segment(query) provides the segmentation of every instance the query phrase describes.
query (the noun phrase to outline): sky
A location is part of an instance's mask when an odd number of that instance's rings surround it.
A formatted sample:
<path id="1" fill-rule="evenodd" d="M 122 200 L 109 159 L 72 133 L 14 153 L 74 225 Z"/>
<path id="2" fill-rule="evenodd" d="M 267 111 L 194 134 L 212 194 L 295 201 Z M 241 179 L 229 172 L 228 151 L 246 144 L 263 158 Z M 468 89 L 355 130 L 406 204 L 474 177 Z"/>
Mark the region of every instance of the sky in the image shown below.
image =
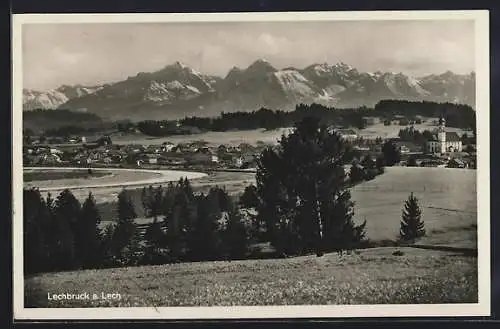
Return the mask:
<path id="1" fill-rule="evenodd" d="M 474 20 L 395 21 L 362 21 L 238 22 L 160 23 L 121 23 L 25 24 L 22 28 L 22 51 L 23 87 L 42 91 L 56 88 L 63 84 L 75 84 L 92 85 L 122 80 L 141 72 L 151 72 L 178 61 L 204 73 L 224 77 L 233 66 L 244 68 L 258 59 L 265 59 L 278 69 L 291 66 L 302 68 L 314 63 L 334 63 L 343 62 L 360 70 L 369 72 L 380 71 L 400 72 L 413 76 L 442 73 L 448 70 L 458 73 L 468 73 L 474 70 Z"/>

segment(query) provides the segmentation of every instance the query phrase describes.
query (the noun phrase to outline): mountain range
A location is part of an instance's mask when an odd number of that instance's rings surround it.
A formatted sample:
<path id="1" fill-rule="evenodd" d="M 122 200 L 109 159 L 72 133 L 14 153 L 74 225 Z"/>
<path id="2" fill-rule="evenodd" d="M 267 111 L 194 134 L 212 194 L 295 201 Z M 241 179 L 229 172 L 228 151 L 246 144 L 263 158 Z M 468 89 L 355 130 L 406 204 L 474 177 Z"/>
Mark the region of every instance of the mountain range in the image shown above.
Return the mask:
<path id="1" fill-rule="evenodd" d="M 224 78 L 201 73 L 180 62 L 176 62 L 157 71 L 148 73 L 141 72 L 122 81 L 98 86 L 62 86 L 54 90 L 46 92 L 23 89 L 23 110 L 39 108 L 53 109 L 60 108 L 90 112 L 109 119 L 174 119 L 192 115 L 201 116 L 216 116 L 222 112 L 249 111 L 264 107 L 274 109 L 293 110 L 297 103 L 315 103 L 342 108 L 349 108 L 363 106 L 373 106 L 382 99 L 390 99 L 462 103 L 475 107 L 475 72 L 461 75 L 448 71 L 438 75 L 434 74 L 421 77 L 412 77 L 402 73 L 384 72 L 361 72 L 345 63 L 329 64 L 313 64 L 301 69 L 292 67 L 277 69 L 265 60 L 259 59 L 246 68 L 233 67 Z"/>

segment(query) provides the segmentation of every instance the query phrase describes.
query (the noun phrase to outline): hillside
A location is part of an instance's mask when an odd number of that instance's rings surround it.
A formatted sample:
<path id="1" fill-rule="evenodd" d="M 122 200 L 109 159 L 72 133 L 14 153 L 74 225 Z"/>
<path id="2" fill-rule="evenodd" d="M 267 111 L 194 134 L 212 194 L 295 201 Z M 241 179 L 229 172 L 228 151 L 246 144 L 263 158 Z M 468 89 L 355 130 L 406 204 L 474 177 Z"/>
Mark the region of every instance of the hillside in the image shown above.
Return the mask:
<path id="1" fill-rule="evenodd" d="M 277 69 L 265 60 L 259 59 L 246 68 L 233 67 L 224 78 L 204 74 L 178 62 L 151 73 L 142 72 L 125 80 L 92 89 L 81 88 L 71 94 L 67 91 L 68 87 L 45 93 L 25 90 L 24 110 L 32 109 L 35 103 L 44 107 L 57 105 L 61 108 L 77 110 L 83 109 L 106 118 L 121 119 L 167 118 L 176 119 L 187 115 L 206 116 L 216 116 L 222 112 L 249 111 L 262 107 L 289 110 L 299 103 L 309 104 L 313 102 L 327 106 L 346 108 L 364 106 L 373 106 L 382 99 L 463 103 L 475 107 L 475 74 L 459 75 L 448 71 L 440 75 L 431 75 L 423 77 L 411 77 L 402 73 L 382 72 L 361 72 L 345 63 L 329 64 L 313 64 L 303 69 L 293 68 Z"/>
<path id="2" fill-rule="evenodd" d="M 362 250 L 350 255 L 327 254 L 322 257 L 308 256 L 284 259 L 206 262 L 53 273 L 39 275 L 25 279 L 25 302 L 27 307 L 122 307 L 217 306 L 353 304 L 395 304 L 478 303 L 477 258 L 464 256 L 456 253 L 408 248 L 375 248 Z M 120 294 L 120 299 L 71 300 L 53 301 L 47 299 L 47 294 L 58 292 L 79 293 L 86 292 L 100 296 L 102 292 Z"/>
<path id="3" fill-rule="evenodd" d="M 103 119 L 97 115 L 92 113 L 77 112 L 65 110 L 36 110 L 32 111 L 27 111 L 23 112 L 23 129 L 29 129 L 35 132 L 67 126 L 78 126 L 84 128 L 100 127 L 105 123 Z"/>

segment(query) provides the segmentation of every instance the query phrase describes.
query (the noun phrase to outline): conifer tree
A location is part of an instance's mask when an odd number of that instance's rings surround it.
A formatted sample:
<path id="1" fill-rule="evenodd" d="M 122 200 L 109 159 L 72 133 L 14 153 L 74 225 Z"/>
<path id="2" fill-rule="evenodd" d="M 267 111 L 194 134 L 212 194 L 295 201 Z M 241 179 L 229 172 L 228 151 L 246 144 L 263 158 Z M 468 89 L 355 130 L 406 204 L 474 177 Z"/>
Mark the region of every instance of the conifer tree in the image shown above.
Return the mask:
<path id="1" fill-rule="evenodd" d="M 220 253 L 220 243 L 218 233 L 218 222 L 221 216 L 221 213 L 219 205 L 218 194 L 211 190 L 207 195 L 201 194 L 196 197 L 197 209 L 196 218 L 193 226 L 189 232 L 187 239 L 190 260 L 198 261 L 203 260 L 213 260 L 217 259 Z"/>
<path id="2" fill-rule="evenodd" d="M 23 226 L 24 232 L 23 236 L 24 252 L 24 270 L 26 274 L 42 272 L 49 269 L 47 266 L 49 262 L 49 254 L 47 238 L 44 233 L 44 216 L 46 213 L 45 209 L 46 205 L 38 190 L 34 189 L 23 189 L 23 218 L 24 222 Z"/>
<path id="3" fill-rule="evenodd" d="M 256 177 L 257 183 L 257 188 L 261 202 L 258 208 L 259 216 L 266 220 L 271 242 L 280 253 L 304 253 L 315 251 L 320 257 L 324 251 L 325 239 L 330 239 L 325 230 L 325 221 L 334 221 L 336 225 L 328 224 L 332 227 L 347 227 L 350 218 L 346 207 L 335 207 L 339 194 L 350 198 L 350 194 L 343 194 L 346 189 L 346 177 L 344 167 L 347 146 L 339 135 L 319 122 L 318 118 L 306 117 L 297 124 L 294 131 L 290 134 L 282 137 L 277 147 L 265 150 L 259 158 Z M 346 248 L 352 243 L 344 240 L 339 242 L 339 248 Z M 351 232 L 344 235 L 348 237 L 354 236 Z M 335 210 L 335 216 L 331 213 Z"/>
<path id="4" fill-rule="evenodd" d="M 401 154 L 394 143 L 390 141 L 385 142 L 382 147 L 382 152 L 384 157 L 384 161 L 385 165 L 390 166 L 392 166 L 401 161 Z"/>
<path id="5" fill-rule="evenodd" d="M 142 264 L 157 265 L 167 262 L 167 255 L 164 251 L 165 239 L 165 233 L 163 232 L 161 222 L 154 221 L 147 227 L 144 238 L 145 240 L 145 248 L 143 257 L 141 262 Z"/>
<path id="6" fill-rule="evenodd" d="M 413 191 L 405 202 L 404 207 L 402 211 L 402 217 L 400 225 L 400 235 L 402 240 L 409 241 L 413 241 L 416 239 L 425 235 L 424 221 L 421 220 L 422 212 L 418 199 L 414 196 Z"/>
<path id="7" fill-rule="evenodd" d="M 258 195 L 256 186 L 252 184 L 246 187 L 243 194 L 241 196 L 239 201 L 241 206 L 245 208 L 257 208 L 259 203 Z"/>
<path id="8" fill-rule="evenodd" d="M 122 190 L 118 196 L 118 203 L 117 207 L 118 219 L 112 235 L 111 248 L 111 252 L 115 259 L 122 264 L 132 264 L 136 259 L 135 254 L 140 251 L 137 239 L 137 227 L 134 221 L 137 216 L 131 200 L 126 190 Z"/>
<path id="9" fill-rule="evenodd" d="M 223 233 L 223 239 L 226 253 L 229 259 L 242 259 L 245 257 L 248 250 L 248 244 L 249 244 L 247 231 L 245 225 L 242 220 L 240 210 L 236 205 L 229 210 L 228 215 L 228 219 L 227 224 Z"/>
<path id="10" fill-rule="evenodd" d="M 144 188 L 141 195 L 142 203 L 144 211 L 146 217 L 152 217 L 155 222 L 158 220 L 158 216 L 162 213 L 163 190 L 162 186 L 155 187 L 149 186 L 149 189 Z"/>
<path id="11" fill-rule="evenodd" d="M 92 268 L 98 266 L 102 261 L 99 256 L 100 245 L 102 240 L 102 233 L 99 226 L 101 219 L 95 200 L 91 192 L 83 204 L 79 220 L 76 226 L 78 231 L 75 235 L 76 256 L 83 268 Z"/>
<path id="12" fill-rule="evenodd" d="M 62 270 L 75 269 L 78 263 L 75 252 L 75 236 L 78 232 L 77 222 L 81 215 L 81 204 L 68 189 L 64 189 L 58 196 L 55 201 L 54 209 L 56 237 L 56 247 L 54 260 L 56 261 L 55 268 Z"/>

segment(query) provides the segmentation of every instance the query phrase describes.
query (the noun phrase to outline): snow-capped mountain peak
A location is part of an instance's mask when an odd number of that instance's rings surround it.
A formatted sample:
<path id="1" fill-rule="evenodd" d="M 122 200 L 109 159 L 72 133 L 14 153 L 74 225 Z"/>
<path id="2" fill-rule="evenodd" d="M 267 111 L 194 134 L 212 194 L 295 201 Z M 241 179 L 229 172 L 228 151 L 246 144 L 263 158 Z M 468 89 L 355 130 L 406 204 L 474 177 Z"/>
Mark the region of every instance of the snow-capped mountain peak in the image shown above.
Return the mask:
<path id="1" fill-rule="evenodd" d="M 355 68 L 343 62 L 332 65 L 325 63 L 312 64 L 302 69 L 291 67 L 277 69 L 265 59 L 258 59 L 243 69 L 233 66 L 224 78 L 207 75 L 197 71 L 182 62 L 175 62 L 157 71 L 149 73 L 141 73 L 118 82 L 96 87 L 64 85 L 54 90 L 43 92 L 31 90 L 24 90 L 23 95 L 24 109 L 49 108 L 87 109 L 104 117 L 129 117 L 139 115 L 142 119 L 152 112 L 161 117 L 196 115 L 203 109 L 203 115 L 217 115 L 222 111 L 253 110 L 262 107 L 287 110 L 294 108 L 295 104 L 314 102 L 336 107 L 345 107 L 372 106 L 384 99 L 393 99 L 461 102 L 473 106 L 475 102 L 475 73 L 460 75 L 449 72 L 416 78 L 400 72 L 360 72 Z"/>

